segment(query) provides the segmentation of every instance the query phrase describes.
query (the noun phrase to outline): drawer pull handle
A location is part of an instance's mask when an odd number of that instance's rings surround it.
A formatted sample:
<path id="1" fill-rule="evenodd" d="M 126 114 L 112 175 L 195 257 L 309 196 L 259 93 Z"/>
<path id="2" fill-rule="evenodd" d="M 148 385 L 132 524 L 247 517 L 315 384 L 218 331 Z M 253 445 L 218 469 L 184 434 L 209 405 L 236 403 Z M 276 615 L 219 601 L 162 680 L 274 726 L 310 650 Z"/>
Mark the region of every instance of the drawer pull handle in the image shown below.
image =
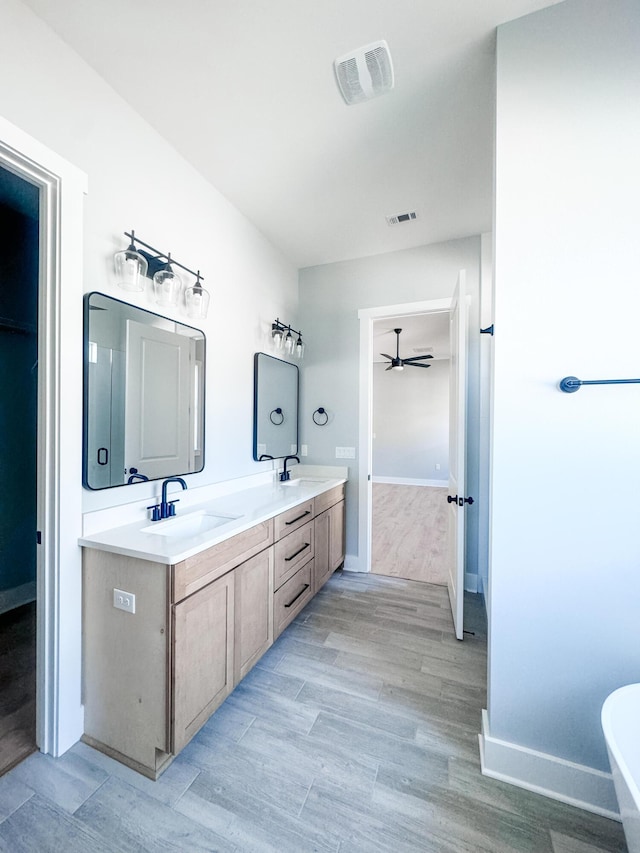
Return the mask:
<path id="1" fill-rule="evenodd" d="M 285 608 L 289 608 L 303 595 L 305 591 L 309 588 L 310 584 L 306 583 L 301 590 L 289 603 L 284 605 Z"/>
<path id="2" fill-rule="evenodd" d="M 294 519 L 290 521 L 285 522 L 285 525 L 288 526 L 293 524 L 300 520 L 311 513 L 310 511 L 305 511 Z"/>
<path id="3" fill-rule="evenodd" d="M 305 549 L 310 547 L 310 543 L 305 543 L 300 549 L 290 556 L 283 559 L 287 562 L 291 561 L 305 550 Z"/>

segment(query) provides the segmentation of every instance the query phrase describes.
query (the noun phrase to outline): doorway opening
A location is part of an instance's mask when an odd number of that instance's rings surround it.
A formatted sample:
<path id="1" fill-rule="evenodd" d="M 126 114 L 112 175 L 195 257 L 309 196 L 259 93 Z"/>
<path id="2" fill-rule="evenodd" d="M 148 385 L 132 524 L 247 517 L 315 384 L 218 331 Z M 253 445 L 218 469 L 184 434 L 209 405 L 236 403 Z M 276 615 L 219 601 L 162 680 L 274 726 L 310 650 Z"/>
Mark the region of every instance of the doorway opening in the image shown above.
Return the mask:
<path id="1" fill-rule="evenodd" d="M 448 486 L 450 349 L 448 312 L 432 312 L 373 321 L 372 450 L 372 536 L 371 573 L 446 586 L 448 546 L 446 490 Z"/>
<path id="2" fill-rule="evenodd" d="M 465 508 L 474 501 L 465 491 L 467 375 L 467 325 L 468 303 L 466 291 L 466 273 L 461 269 L 453 297 L 448 299 L 363 309 L 358 312 L 360 323 L 360 391 L 359 434 L 361 454 L 359 485 L 359 557 L 362 571 L 372 571 L 373 445 L 373 363 L 374 323 L 380 320 L 393 321 L 418 315 L 446 314 L 449 327 L 450 358 L 449 385 L 449 443 L 448 454 L 449 470 L 447 494 L 442 496 L 447 502 L 447 587 L 456 637 L 463 640 L 465 553 Z"/>
<path id="3" fill-rule="evenodd" d="M 0 773 L 8 770 L 36 749 L 36 650 L 37 520 L 38 296 L 39 262 L 39 188 L 0 166 L 0 362 L 3 368 L 0 383 L 0 478 L 10 489 L 10 499 L 5 502 L 0 518 L 0 691 Z"/>

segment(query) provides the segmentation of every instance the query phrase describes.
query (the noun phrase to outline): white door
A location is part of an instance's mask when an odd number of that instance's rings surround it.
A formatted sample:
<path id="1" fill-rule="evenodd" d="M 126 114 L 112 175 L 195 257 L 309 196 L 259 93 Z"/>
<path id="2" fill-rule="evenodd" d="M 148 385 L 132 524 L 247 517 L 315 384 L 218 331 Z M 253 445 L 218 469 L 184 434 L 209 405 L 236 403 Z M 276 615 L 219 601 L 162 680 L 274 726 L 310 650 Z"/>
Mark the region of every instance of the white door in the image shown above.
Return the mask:
<path id="1" fill-rule="evenodd" d="M 466 354 L 467 310 L 465 286 L 465 271 L 461 269 L 451 305 L 450 320 L 450 341 L 451 345 L 449 423 L 449 468 L 448 513 L 448 589 L 454 624 L 457 639 L 463 640 L 464 566 L 465 517 L 465 504 L 466 390 Z"/>
<path id="2" fill-rule="evenodd" d="M 190 338 L 129 320 L 127 324 L 126 359 L 125 451 L 125 466 L 128 472 L 133 466 L 150 480 L 187 472 L 192 467 L 190 353 Z"/>

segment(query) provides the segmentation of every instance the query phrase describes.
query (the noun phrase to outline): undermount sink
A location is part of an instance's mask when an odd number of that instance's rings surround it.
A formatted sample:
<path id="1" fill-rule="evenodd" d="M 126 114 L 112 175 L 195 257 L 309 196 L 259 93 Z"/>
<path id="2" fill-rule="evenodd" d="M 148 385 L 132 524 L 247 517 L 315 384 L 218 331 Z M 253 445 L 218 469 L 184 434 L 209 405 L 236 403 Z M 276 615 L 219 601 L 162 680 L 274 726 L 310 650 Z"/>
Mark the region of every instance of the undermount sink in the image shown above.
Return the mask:
<path id="1" fill-rule="evenodd" d="M 327 478 L 321 478 L 305 477 L 303 478 L 299 478 L 293 479 L 286 481 L 280 481 L 279 485 L 286 486 L 313 485 L 329 482 Z"/>
<path id="2" fill-rule="evenodd" d="M 183 538 L 195 536 L 199 534 L 211 531 L 241 517 L 240 515 L 228 515 L 201 510 L 182 516 L 178 516 L 158 522 L 153 523 L 143 528 L 141 532 L 155 534 L 175 538 Z"/>

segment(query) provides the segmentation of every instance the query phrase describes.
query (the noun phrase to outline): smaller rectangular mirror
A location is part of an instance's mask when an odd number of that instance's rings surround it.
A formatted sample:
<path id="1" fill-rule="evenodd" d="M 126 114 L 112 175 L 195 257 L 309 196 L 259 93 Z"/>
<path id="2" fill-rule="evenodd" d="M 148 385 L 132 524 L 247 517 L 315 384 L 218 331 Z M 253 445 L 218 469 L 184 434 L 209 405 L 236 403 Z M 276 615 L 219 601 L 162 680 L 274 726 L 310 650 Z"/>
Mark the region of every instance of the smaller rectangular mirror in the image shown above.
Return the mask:
<path id="1" fill-rule="evenodd" d="M 83 486 L 95 490 L 198 472 L 204 468 L 205 335 L 202 331 L 102 294 L 93 291 L 84 297 L 84 413 Z"/>
<path id="2" fill-rule="evenodd" d="M 298 453 L 298 407 L 299 377 L 298 366 L 263 353 L 256 353 L 254 357 L 254 415 L 253 458 L 257 461 L 266 458 L 281 458 Z"/>

